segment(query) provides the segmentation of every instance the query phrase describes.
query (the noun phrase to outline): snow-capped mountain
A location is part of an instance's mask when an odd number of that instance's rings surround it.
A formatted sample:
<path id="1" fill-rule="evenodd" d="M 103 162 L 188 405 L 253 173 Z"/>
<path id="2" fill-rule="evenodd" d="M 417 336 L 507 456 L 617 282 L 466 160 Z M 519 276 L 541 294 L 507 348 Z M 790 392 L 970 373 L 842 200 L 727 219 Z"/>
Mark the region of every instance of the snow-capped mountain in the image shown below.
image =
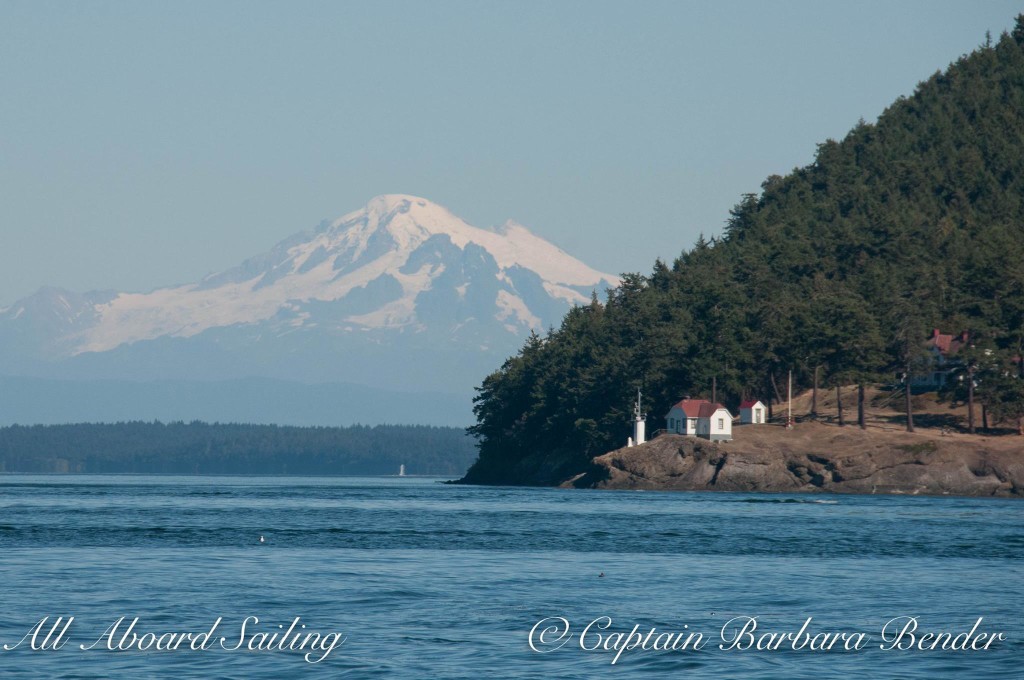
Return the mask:
<path id="1" fill-rule="evenodd" d="M 48 287 L 0 312 L 0 373 L 69 378 L 232 378 L 261 376 L 319 382 L 344 381 L 410 390 L 431 389 L 467 390 L 517 348 L 531 329 L 542 330 L 557 324 L 570 305 L 588 302 L 591 292 L 618 284 L 618 277 L 596 271 L 513 221 L 491 230 L 474 227 L 437 204 L 411 195 L 387 195 L 374 198 L 363 208 L 282 241 L 266 253 L 195 283 L 140 293 L 93 292 L 81 295 Z"/>

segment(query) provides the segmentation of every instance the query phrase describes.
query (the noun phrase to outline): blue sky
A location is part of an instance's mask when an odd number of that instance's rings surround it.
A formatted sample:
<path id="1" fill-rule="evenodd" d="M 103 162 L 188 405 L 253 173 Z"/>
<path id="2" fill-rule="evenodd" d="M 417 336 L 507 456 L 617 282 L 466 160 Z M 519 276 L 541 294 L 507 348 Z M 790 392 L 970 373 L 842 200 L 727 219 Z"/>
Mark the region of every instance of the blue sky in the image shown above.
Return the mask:
<path id="1" fill-rule="evenodd" d="M 648 272 L 656 256 L 671 260 L 703 233 L 717 233 L 741 193 L 758 191 L 763 178 L 811 162 L 817 142 L 842 136 L 860 117 L 873 121 L 898 95 L 911 93 L 918 82 L 1013 25 L 1019 2 L 277 2 L 0 2 L 0 305 L 8 304 L 44 285 L 89 289 L 143 290 L 193 280 L 258 253 L 290 234 L 360 207 L 378 193 L 412 193 L 437 201 L 480 227 L 515 219 L 600 270 Z"/>

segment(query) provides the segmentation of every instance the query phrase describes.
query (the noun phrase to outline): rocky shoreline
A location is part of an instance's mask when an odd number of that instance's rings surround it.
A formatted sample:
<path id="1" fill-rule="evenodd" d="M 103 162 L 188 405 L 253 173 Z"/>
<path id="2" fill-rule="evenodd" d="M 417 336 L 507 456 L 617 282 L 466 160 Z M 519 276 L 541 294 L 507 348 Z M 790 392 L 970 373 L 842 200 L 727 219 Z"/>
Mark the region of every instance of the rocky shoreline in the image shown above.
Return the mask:
<path id="1" fill-rule="evenodd" d="M 893 429 L 846 427 L 811 422 L 801 423 L 791 430 L 775 426 L 748 426 L 735 428 L 733 441 L 719 443 L 667 433 L 639 446 L 619 449 L 595 458 L 591 469 L 562 483 L 562 487 L 613 489 L 692 490 L 750 492 L 888 494 L 1024 497 L 1024 438 L 1012 436 L 990 437 L 931 432 L 909 433 Z"/>

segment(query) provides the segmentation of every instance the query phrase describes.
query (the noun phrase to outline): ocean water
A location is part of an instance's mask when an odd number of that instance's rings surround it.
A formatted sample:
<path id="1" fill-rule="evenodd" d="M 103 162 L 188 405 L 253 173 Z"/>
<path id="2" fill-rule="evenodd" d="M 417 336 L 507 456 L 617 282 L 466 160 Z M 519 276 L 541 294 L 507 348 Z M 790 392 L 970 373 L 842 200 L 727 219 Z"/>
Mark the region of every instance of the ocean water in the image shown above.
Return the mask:
<path id="1" fill-rule="evenodd" d="M 0 645 L 0 678 L 307 678 L 536 678 L 653 677 L 734 678 L 1024 678 L 1024 501 L 918 497 L 625 492 L 451 486 L 427 478 L 316 478 L 2 475 L 0 479 Z M 885 624 L 892 635 L 910 619 L 916 617 L 917 633 L 948 633 L 984 646 L 978 635 L 1004 635 L 985 649 L 882 649 Z M 808 649 L 811 636 L 820 642 L 839 632 L 865 634 L 861 648 Z M 652 649 L 659 633 L 702 636 L 696 647 Z M 57 617 L 73 617 L 58 649 L 39 649 Z M 175 650 L 153 650 L 156 637 L 188 632 L 195 635 Z M 777 649 L 743 647 L 747 640 L 774 641 Z M 189 649 L 220 619 L 205 648 Z M 745 623 L 751 636 L 726 649 Z"/>

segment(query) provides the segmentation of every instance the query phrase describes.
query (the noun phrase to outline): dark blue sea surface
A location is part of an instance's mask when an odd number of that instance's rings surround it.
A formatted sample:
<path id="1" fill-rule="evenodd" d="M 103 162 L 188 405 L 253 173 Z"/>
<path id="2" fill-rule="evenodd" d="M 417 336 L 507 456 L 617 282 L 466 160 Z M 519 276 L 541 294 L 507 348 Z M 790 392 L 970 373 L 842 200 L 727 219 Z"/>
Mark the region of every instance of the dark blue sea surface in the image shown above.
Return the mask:
<path id="1" fill-rule="evenodd" d="M 624 492 L 453 486 L 422 478 L 318 478 L 0 475 L 0 643 L 18 647 L 0 653 L 0 678 L 289 678 L 293 677 L 504 678 L 685 677 L 702 678 L 1023 678 L 1024 666 L 1024 501 L 923 497 Z M 809 616 L 808 633 L 863 632 L 869 637 L 861 650 L 793 650 L 790 641 L 773 650 L 719 649 L 723 624 L 736 617 L 756 617 L 756 633 L 797 633 Z M 968 633 L 1004 633 L 988 650 L 882 650 L 881 628 L 895 617 L 918 617 L 918 633 Z M 136 616 L 134 635 L 208 631 L 221 618 L 209 649 L 110 651 L 103 633 L 123 616 L 114 643 Z M 302 633 L 340 631 L 345 639 L 318 663 L 308 663 L 302 650 L 246 650 L 252 633 L 283 635 L 296 616 Z M 614 632 L 626 633 L 702 633 L 703 648 L 669 651 L 635 648 L 616 656 Z M 26 635 L 48 616 L 37 646 L 57 617 L 74 617 L 60 650 L 32 650 Z M 247 616 L 247 643 L 235 650 Z"/>

